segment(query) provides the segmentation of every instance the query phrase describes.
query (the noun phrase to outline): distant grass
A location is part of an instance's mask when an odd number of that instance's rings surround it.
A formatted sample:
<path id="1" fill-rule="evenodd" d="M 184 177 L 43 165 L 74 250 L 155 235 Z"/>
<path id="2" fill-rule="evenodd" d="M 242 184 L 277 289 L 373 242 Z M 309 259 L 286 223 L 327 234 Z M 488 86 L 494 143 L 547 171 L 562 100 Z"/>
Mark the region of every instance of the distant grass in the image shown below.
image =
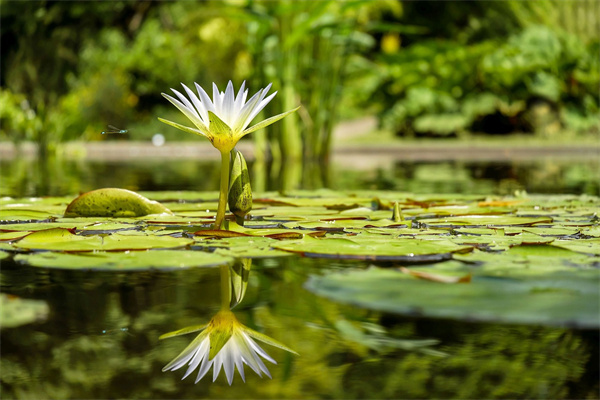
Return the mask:
<path id="1" fill-rule="evenodd" d="M 334 146 L 366 146 L 373 145 L 407 146 L 460 147 L 477 145 L 486 146 L 511 147 L 517 146 L 522 147 L 573 147 L 590 146 L 600 148 L 600 137 L 596 134 L 580 134 L 569 132 L 548 137 L 542 137 L 534 134 L 520 133 L 501 135 L 490 135 L 470 133 L 459 137 L 451 138 L 440 137 L 436 138 L 400 138 L 390 131 L 377 129 L 360 135 L 355 135 L 346 138 L 342 135 L 337 137 Z"/>

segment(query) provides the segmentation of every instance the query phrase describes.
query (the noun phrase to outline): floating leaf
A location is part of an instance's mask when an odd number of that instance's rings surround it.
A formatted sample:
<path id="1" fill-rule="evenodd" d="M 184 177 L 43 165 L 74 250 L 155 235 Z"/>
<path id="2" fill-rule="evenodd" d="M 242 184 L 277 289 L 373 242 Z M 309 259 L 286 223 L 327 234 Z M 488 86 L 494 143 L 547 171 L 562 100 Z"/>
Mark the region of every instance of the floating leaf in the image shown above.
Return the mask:
<path id="1" fill-rule="evenodd" d="M 314 239 L 306 236 L 302 240 L 282 242 L 271 246 L 278 249 L 298 253 L 306 256 L 317 257 L 325 257 L 343 259 L 355 259 L 389 261 L 417 262 L 450 259 L 452 253 L 470 251 L 472 246 L 461 246 L 444 239 L 428 240 L 419 240 L 411 238 L 399 238 L 391 240 L 385 238 L 379 239 L 368 238 L 362 239 L 358 236 L 350 238 L 332 238 Z"/>
<path id="2" fill-rule="evenodd" d="M 33 250 L 45 250 L 79 252 L 94 251 L 135 250 L 141 250 L 155 248 L 170 248 L 183 247 L 193 243 L 192 239 L 150 235 L 140 232 L 137 234 L 115 234 L 103 236 L 97 235 L 83 236 L 74 234 L 72 231 L 61 228 L 56 228 L 32 233 L 12 245 L 18 248 Z"/>
<path id="3" fill-rule="evenodd" d="M 562 325 L 590 328 L 600 327 L 600 294 L 598 290 L 600 283 L 600 272 L 589 270 L 587 274 L 577 275 L 566 272 L 557 272 L 527 279 L 505 278 L 473 275 L 471 283 L 463 285 L 442 285 L 422 280 L 416 280 L 397 271 L 372 268 L 364 271 L 353 271 L 342 273 L 331 273 L 324 276 L 311 276 L 305 287 L 311 291 L 334 300 L 366 308 L 400 314 L 444 318 L 454 318 L 475 321 L 499 321 L 511 323 L 524 323 Z"/>
<path id="4" fill-rule="evenodd" d="M 428 228 L 437 228 L 448 227 L 448 228 L 464 226 L 475 227 L 493 227 L 516 226 L 532 226 L 536 224 L 548 223 L 552 223 L 552 218 L 546 217 L 539 217 L 531 218 L 511 216 L 481 215 L 467 215 L 469 216 L 451 217 L 436 219 L 427 219 L 416 221 L 413 225 L 418 222 L 418 226 Z"/>
<path id="5" fill-rule="evenodd" d="M 600 255 L 600 239 L 581 239 L 576 241 L 560 240 L 553 241 L 551 244 L 554 246 L 567 249 L 578 252 L 583 253 L 596 255 Z"/>
<path id="6" fill-rule="evenodd" d="M 109 270 L 116 271 L 147 270 L 154 269 L 167 270 L 203 267 L 212 267 L 232 263 L 233 259 L 225 255 L 207 252 L 191 251 L 159 250 L 151 250 L 149 251 L 101 252 L 72 254 L 49 252 L 16 255 L 15 260 L 37 267 L 85 270 Z"/>

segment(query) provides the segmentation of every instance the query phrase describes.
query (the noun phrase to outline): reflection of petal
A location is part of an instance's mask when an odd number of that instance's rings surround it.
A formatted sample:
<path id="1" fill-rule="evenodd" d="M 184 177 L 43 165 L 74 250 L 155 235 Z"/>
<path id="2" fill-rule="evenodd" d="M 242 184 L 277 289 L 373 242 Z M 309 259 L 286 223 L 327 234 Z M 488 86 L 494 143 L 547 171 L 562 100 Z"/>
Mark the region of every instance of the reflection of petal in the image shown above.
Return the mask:
<path id="1" fill-rule="evenodd" d="M 199 367 L 198 375 L 195 381 L 197 384 L 213 366 L 213 381 L 216 380 L 222 367 L 225 373 L 228 384 L 232 384 L 236 367 L 244 383 L 245 381 L 244 364 L 248 365 L 255 373 L 262 377 L 263 373 L 271 378 L 270 373 L 261 357 L 272 363 L 277 364 L 275 360 L 266 353 L 245 331 L 256 333 L 238 322 L 234 315 L 229 311 L 220 311 L 208 325 L 206 329 L 187 346 L 181 354 L 165 367 L 162 371 L 179 369 L 188 363 L 188 367 L 182 379 L 184 379 Z M 224 335 L 222 329 L 229 326 L 232 330 L 231 335 L 212 360 L 209 359 L 210 349 L 210 338 Z M 274 340 L 264 336 L 268 341 L 275 342 Z"/>

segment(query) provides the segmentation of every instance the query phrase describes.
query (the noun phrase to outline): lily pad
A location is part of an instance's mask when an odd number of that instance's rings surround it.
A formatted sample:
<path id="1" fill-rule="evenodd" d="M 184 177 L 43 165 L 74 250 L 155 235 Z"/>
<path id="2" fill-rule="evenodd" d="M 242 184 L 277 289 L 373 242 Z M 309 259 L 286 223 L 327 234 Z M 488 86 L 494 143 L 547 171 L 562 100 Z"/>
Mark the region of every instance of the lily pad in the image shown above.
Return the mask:
<path id="1" fill-rule="evenodd" d="M 574 251 L 583 253 L 596 255 L 600 255 L 600 239 L 581 239 L 576 241 L 560 240 L 553 241 L 551 245 L 567 249 Z"/>
<path id="2" fill-rule="evenodd" d="M 301 254 L 305 256 L 316 257 L 324 257 L 342 259 L 354 259 L 388 261 L 417 262 L 450 259 L 453 252 L 469 252 L 473 247 L 457 245 L 445 239 L 420 240 L 412 238 L 399 238 L 391 240 L 385 238 L 375 239 L 371 237 L 363 239 L 359 236 L 348 238 L 331 238 L 315 239 L 308 236 L 300 240 L 283 242 L 273 245 L 274 248 Z"/>
<path id="3" fill-rule="evenodd" d="M 185 250 L 181 251 L 173 250 L 150 250 L 148 251 L 102 252 L 70 254 L 50 252 L 17 255 L 14 260 L 38 267 L 84 270 L 106 270 L 117 271 L 148 270 L 152 269 L 169 270 L 203 267 L 211 267 L 233 263 L 233 258 L 222 254 Z"/>
<path id="4" fill-rule="evenodd" d="M 92 191 L 82 194 L 70 203 L 67 208 L 64 215 L 66 217 L 135 217 L 153 214 L 173 214 L 166 207 L 156 201 L 152 201 L 134 192 L 128 190 L 115 188 L 106 188 Z"/>
<path id="5" fill-rule="evenodd" d="M 32 250 L 45 250 L 79 252 L 94 251 L 137 250 L 142 250 L 154 248 L 174 248 L 187 246 L 195 242 L 191 239 L 151 235 L 141 232 L 133 234 L 125 234 L 99 235 L 83 236 L 74 234 L 71 230 L 60 228 L 46 230 L 32 233 L 12 245 L 18 248 Z"/>
<path id="6" fill-rule="evenodd" d="M 39 300 L 25 299 L 15 296 L 3 293 L 0 293 L 0 328 L 12 328 L 28 324 L 46 319 L 49 312 L 49 308 L 46 302 Z"/>
<path id="7" fill-rule="evenodd" d="M 362 271 L 352 271 L 344 273 L 333 273 L 323 276 L 311 276 L 305 286 L 310 291 L 337 301 L 361 307 L 405 315 L 460 319 L 474 321 L 485 321 L 558 325 L 592 328 L 600 327 L 600 294 L 598 290 L 600 283 L 600 272 L 591 271 L 583 277 L 566 272 L 556 272 L 533 278 L 515 278 L 473 275 L 470 283 L 448 284 L 421 280 L 395 270 L 385 270 L 377 267 Z"/>
<path id="8" fill-rule="evenodd" d="M 445 227 L 449 228 L 460 227 L 494 227 L 517 226 L 532 226 L 536 224 L 548 223 L 552 223 L 552 218 L 548 217 L 535 217 L 531 218 L 512 216 L 482 215 L 469 215 L 467 216 L 462 216 L 433 219 L 424 219 L 418 221 L 418 225 L 427 228 L 440 228 Z M 414 226 L 417 222 L 415 220 Z"/>

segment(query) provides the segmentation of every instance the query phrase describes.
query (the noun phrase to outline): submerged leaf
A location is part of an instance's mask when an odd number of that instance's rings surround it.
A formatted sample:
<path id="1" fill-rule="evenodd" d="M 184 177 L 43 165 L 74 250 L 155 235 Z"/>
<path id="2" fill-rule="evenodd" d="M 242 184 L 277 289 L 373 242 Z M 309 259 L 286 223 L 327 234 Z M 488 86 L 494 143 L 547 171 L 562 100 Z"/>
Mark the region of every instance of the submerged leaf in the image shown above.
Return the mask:
<path id="1" fill-rule="evenodd" d="M 0 293 L 0 328 L 13 328 L 37 321 L 46 319 L 49 312 L 48 304 L 44 301 L 40 300 L 24 299 L 16 296 L 3 293 Z"/>
<path id="2" fill-rule="evenodd" d="M 437 282 L 444 283 L 466 283 L 471 282 L 471 274 L 459 277 L 436 274 L 420 271 L 415 271 L 401 266 L 400 271 L 406 274 L 414 276 L 421 279 Z"/>

